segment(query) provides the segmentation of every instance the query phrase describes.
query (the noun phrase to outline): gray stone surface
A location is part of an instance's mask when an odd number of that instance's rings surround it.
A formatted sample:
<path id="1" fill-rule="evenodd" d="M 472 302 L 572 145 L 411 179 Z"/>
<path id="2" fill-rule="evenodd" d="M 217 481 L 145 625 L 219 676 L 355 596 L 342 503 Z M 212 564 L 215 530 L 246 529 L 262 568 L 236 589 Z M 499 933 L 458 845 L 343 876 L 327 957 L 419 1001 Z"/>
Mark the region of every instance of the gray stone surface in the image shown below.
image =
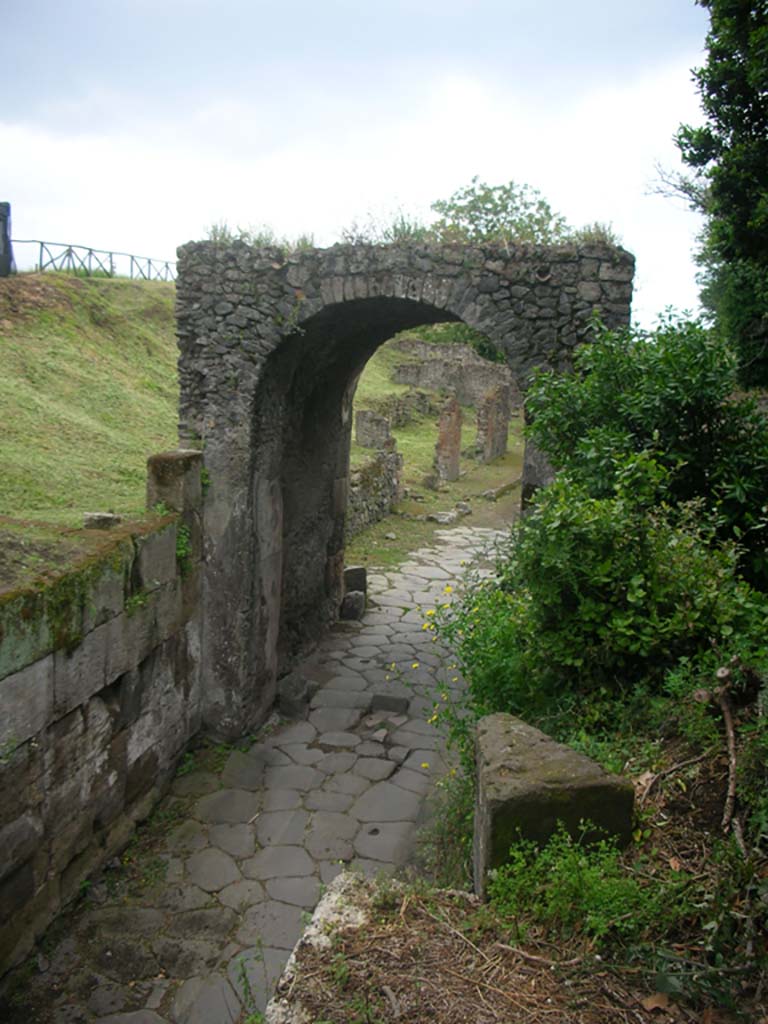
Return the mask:
<path id="1" fill-rule="evenodd" d="M 244 790 L 230 789 L 224 789 L 218 792 L 203 797 L 197 802 L 195 810 L 197 817 L 202 821 L 214 824 L 239 824 L 250 821 L 260 810 L 260 799 L 258 795 Z"/>
<path id="2" fill-rule="evenodd" d="M 237 866 L 230 856 L 221 850 L 212 848 L 200 851 L 192 855 L 186 862 L 186 869 L 189 880 L 195 885 L 207 892 L 215 892 L 238 880 L 241 876 Z"/>
<path id="3" fill-rule="evenodd" d="M 109 888 L 97 880 L 91 891 L 106 902 L 84 914 L 82 930 L 71 933 L 51 955 L 48 973 L 39 976 L 40 983 L 67 987 L 74 978 L 92 977 L 72 994 L 73 1021 L 89 1022 L 93 1014 L 84 1006 L 92 996 L 104 1011 L 128 992 L 135 1001 L 113 1012 L 164 1013 L 161 1024 L 179 1024 L 169 1008 L 175 998 L 179 1014 L 230 1013 L 231 999 L 240 994 L 238 956 L 249 954 L 246 969 L 257 1009 L 263 1007 L 288 950 L 301 928 L 301 914 L 313 906 L 321 883 L 328 884 L 348 862 L 371 876 L 390 872 L 409 857 L 418 815 L 443 761 L 436 734 L 423 720 L 432 709 L 416 692 L 406 716 L 397 708 L 364 713 L 360 708 L 305 708 L 304 713 L 317 718 L 282 725 L 276 719 L 246 754 L 239 748 L 226 757 L 221 771 L 195 771 L 177 777 L 167 809 L 188 815 L 165 839 L 151 862 L 153 872 L 163 867 L 167 876 L 127 904 L 110 903 Z M 422 656 L 430 637 L 411 628 L 401 609 L 412 608 L 418 572 L 455 571 L 477 531 L 468 530 L 455 540 L 455 530 L 414 556 L 408 577 L 394 571 L 370 577 L 370 595 L 389 601 L 388 626 L 362 624 L 333 632 L 297 671 L 330 692 L 368 695 L 398 682 L 384 683 L 394 650 L 419 687 L 442 680 L 440 660 Z M 34 854 L 39 833 L 33 821 L 10 835 L 10 841 Z M 147 780 L 156 778 L 158 768 L 149 756 L 144 768 Z M 444 585 L 442 577 L 434 581 L 439 595 Z M 355 746 L 332 746 L 340 740 Z"/>
<path id="4" fill-rule="evenodd" d="M 488 870 L 506 862 L 510 845 L 520 836 L 541 844 L 547 841 L 561 821 L 574 837 L 581 834 L 581 821 L 589 821 L 624 844 L 631 838 L 635 791 L 629 780 L 605 772 L 597 763 L 510 715 L 494 714 L 480 720 L 476 732 L 477 793 L 475 807 L 473 868 L 476 892 L 483 894 Z"/>

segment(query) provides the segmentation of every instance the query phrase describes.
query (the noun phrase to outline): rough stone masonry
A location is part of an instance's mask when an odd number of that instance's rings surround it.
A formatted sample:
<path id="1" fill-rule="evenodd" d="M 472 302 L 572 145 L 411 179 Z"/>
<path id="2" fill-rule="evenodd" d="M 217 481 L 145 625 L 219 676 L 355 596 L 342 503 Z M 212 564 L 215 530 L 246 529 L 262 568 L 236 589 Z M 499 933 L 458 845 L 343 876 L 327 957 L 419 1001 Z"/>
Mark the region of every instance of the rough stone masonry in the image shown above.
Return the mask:
<path id="1" fill-rule="evenodd" d="M 274 700 L 277 676 L 335 615 L 340 603 L 352 401 L 357 380 L 368 358 L 382 342 L 401 330 L 428 323 L 462 321 L 482 332 L 505 353 L 510 369 L 522 387 L 534 366 L 569 367 L 573 348 L 587 336 L 592 313 L 599 311 L 609 328 L 629 324 L 634 258 L 624 250 L 605 245 L 497 249 L 459 246 L 342 246 L 287 254 L 280 250 L 202 242 L 179 249 L 178 304 L 182 446 L 203 445 L 208 484 L 204 507 L 205 563 L 202 596 L 203 715 L 206 726 L 223 736 L 238 736 L 262 719 Z"/>

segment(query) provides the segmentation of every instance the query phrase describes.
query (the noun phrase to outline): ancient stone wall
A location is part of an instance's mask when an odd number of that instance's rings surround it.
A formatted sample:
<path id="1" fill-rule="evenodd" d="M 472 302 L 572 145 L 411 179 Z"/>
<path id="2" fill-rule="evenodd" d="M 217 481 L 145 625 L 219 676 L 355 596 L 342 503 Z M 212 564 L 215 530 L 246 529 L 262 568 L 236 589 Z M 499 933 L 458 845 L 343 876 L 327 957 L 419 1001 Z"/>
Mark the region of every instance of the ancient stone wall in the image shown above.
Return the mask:
<path id="1" fill-rule="evenodd" d="M 238 736 L 262 720 L 275 699 L 277 675 L 332 622 L 340 603 L 354 388 L 366 362 L 380 344 L 400 331 L 428 323 L 462 321 L 483 333 L 503 354 L 521 388 L 535 366 L 569 367 L 574 346 L 588 335 L 591 316 L 598 309 L 609 327 L 628 325 L 634 261 L 630 253 L 605 245 L 497 249 L 459 246 L 341 246 L 295 253 L 205 242 L 189 244 L 179 249 L 177 307 L 180 354 L 180 438 L 203 442 L 210 485 L 204 504 L 205 565 L 202 598 L 202 645 L 205 722 L 223 736 Z"/>
<path id="2" fill-rule="evenodd" d="M 437 483 L 454 481 L 459 478 L 462 428 L 462 411 L 456 396 L 451 396 L 446 402 L 441 412 L 438 423 L 438 437 L 435 445 L 434 464 L 434 474 Z"/>
<path id="3" fill-rule="evenodd" d="M 367 527 L 387 516 L 402 497 L 401 479 L 403 456 L 393 448 L 380 451 L 366 461 L 364 465 L 351 471 L 346 523 L 346 538 L 350 539 Z"/>
<path id="4" fill-rule="evenodd" d="M 199 729 L 201 718 L 199 662 L 200 454 L 179 453 L 169 458 L 157 457 L 150 495 L 172 509 L 177 498 L 186 502 L 182 511 L 154 518 L 147 526 L 110 530 L 98 555 L 70 568 L 48 586 L 19 591 L 0 597 L 0 971 L 25 955 L 59 910 L 79 894 L 81 882 L 127 844 L 136 823 L 146 817 L 162 793 L 188 740 Z"/>
<path id="5" fill-rule="evenodd" d="M 362 447 L 378 449 L 384 448 L 391 441 L 390 422 L 386 417 L 367 409 L 362 409 L 355 412 L 355 439 L 357 444 Z"/>
<path id="6" fill-rule="evenodd" d="M 478 408 L 487 392 L 497 384 L 507 385 L 511 403 L 516 408 L 522 404 L 522 395 L 508 366 L 483 359 L 469 346 L 457 344 L 436 344 L 424 342 L 418 339 L 404 339 L 398 344 L 403 351 L 417 358 L 413 361 L 396 365 L 393 375 L 394 382 L 428 389 L 455 393 L 461 405 Z"/>

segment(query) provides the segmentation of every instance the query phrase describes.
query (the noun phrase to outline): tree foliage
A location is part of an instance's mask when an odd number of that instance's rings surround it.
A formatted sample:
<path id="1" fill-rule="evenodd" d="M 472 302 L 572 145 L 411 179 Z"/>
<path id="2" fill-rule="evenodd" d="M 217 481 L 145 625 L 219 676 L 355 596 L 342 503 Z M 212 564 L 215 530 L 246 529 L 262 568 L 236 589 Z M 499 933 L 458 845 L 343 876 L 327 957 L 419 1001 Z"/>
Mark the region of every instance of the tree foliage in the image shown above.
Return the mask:
<path id="1" fill-rule="evenodd" d="M 557 469 L 566 470 L 595 497 L 609 496 L 616 483 L 616 458 L 643 453 L 652 454 L 666 472 L 660 497 L 672 505 L 700 498 L 717 518 L 719 536 L 737 541 L 744 549 L 743 565 L 752 580 L 768 591 L 768 562 L 765 551 L 768 514 L 768 425 L 749 399 L 735 400 L 737 362 L 723 339 L 696 322 L 668 320 L 650 334 L 637 331 L 608 331 L 598 327 L 594 342 L 576 351 L 574 375 L 538 374 L 527 395 L 527 408 L 533 421 L 529 432 Z"/>
<path id="2" fill-rule="evenodd" d="M 715 313 L 720 327 L 739 348 L 743 381 L 753 384 L 768 384 L 768 5 L 765 0 L 696 0 L 710 12 L 710 30 L 707 37 L 707 62 L 694 73 L 706 121 L 701 127 L 681 126 L 675 138 L 683 159 L 696 173 L 695 202 L 708 218 L 699 260 L 704 268 L 704 301 Z"/>
<path id="3" fill-rule="evenodd" d="M 512 181 L 504 185 L 491 186 L 481 182 L 476 175 L 469 185 L 461 188 L 447 199 L 434 202 L 431 208 L 441 216 L 431 227 L 440 241 L 476 244 L 486 242 L 494 242 L 505 246 L 514 243 L 553 244 L 567 240 L 569 229 L 564 217 L 554 211 L 538 190 L 526 184 L 519 185 Z"/>

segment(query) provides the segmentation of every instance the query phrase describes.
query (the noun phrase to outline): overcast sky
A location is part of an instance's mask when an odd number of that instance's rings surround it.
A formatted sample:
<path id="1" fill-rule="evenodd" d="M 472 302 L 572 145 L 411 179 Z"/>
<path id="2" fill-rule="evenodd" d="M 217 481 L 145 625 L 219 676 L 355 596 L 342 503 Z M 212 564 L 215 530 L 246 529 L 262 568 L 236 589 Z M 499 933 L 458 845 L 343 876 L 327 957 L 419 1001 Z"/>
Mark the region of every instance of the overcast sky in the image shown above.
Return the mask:
<path id="1" fill-rule="evenodd" d="M 635 314 L 647 326 L 667 305 L 695 310 L 698 300 L 691 253 L 700 222 L 684 205 L 649 194 L 656 162 L 680 169 L 672 137 L 680 123 L 701 121 L 690 69 L 703 63 L 707 14 L 690 0 L 386 0 L 30 0 L 1 0 L 3 46 L 0 71 L 0 199 L 12 202 L 14 237 L 69 242 L 172 259 L 177 245 L 204 236 L 212 222 L 271 227 L 280 235 L 314 234 L 316 245 L 332 244 L 346 225 L 402 210 L 428 219 L 431 201 L 448 196 L 476 175 L 488 183 L 528 182 L 574 225 L 608 220 L 637 259 Z"/>

